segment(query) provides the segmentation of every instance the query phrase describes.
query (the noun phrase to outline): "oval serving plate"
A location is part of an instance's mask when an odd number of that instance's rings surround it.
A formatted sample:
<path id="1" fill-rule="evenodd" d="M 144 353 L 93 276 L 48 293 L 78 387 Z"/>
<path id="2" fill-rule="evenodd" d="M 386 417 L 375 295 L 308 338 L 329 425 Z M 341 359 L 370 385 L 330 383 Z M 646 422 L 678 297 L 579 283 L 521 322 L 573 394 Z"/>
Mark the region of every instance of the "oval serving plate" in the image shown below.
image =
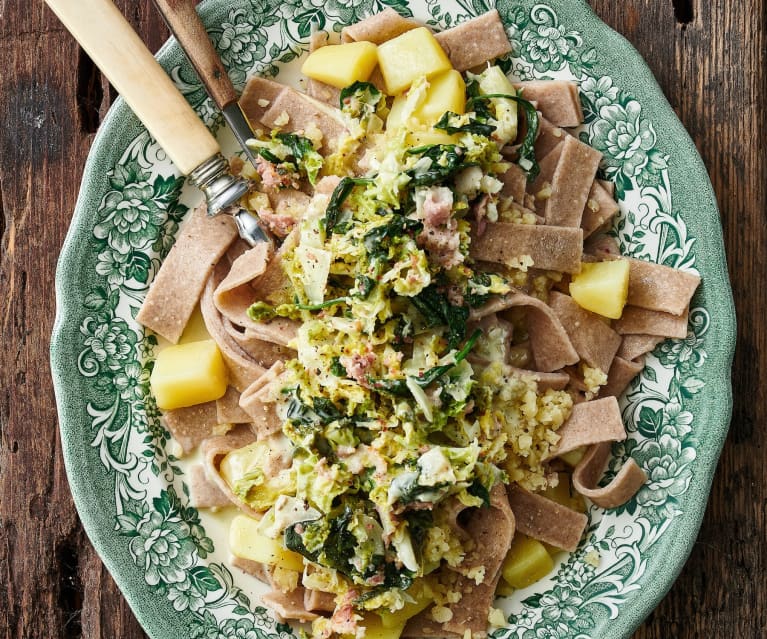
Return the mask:
<path id="1" fill-rule="evenodd" d="M 576 553 L 563 556 L 547 579 L 495 602 L 507 615 L 507 626 L 492 633 L 495 638 L 628 638 L 673 583 L 696 538 L 731 412 L 730 370 L 734 343 L 734 309 L 726 271 L 718 212 L 708 177 L 696 150 L 638 53 L 591 12 L 584 0 L 515 1 L 371 0 L 249 0 L 208 0 L 199 9 L 236 86 L 241 89 L 250 74 L 272 75 L 295 84 L 298 57 L 305 52 L 311 29 L 339 29 L 389 5 L 440 30 L 496 7 L 504 20 L 513 49 L 508 72 L 519 79 L 564 78 L 579 81 L 586 122 L 579 135 L 604 154 L 603 175 L 614 183 L 622 210 L 613 229 L 626 254 L 700 273 L 703 283 L 693 301 L 687 339 L 662 342 L 620 401 L 630 439 L 614 447 L 615 459 L 606 473 L 612 477 L 629 455 L 648 473 L 649 481 L 627 505 L 607 512 L 591 507 L 588 529 Z M 89 537 L 152 639 L 287 637 L 294 633 L 259 603 L 259 586 L 227 566 L 226 528 L 221 522 L 189 506 L 183 468 L 149 394 L 149 366 L 157 343 L 133 319 L 186 213 L 199 201 L 121 99 L 104 120 L 89 156 L 74 217 L 59 263 L 56 282 L 58 308 L 51 353 L 66 467 L 76 504 Z M 157 57 L 229 152 L 235 152 L 231 139 L 178 46 L 169 41 Z"/>

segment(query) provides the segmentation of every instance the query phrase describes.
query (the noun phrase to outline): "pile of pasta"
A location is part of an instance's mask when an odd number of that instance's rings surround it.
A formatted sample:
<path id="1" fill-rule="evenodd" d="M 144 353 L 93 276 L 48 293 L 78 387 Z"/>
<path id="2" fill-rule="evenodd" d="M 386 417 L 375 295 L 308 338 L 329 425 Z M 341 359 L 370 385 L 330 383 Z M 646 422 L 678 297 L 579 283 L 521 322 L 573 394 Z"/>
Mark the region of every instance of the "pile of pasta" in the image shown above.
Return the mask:
<path id="1" fill-rule="evenodd" d="M 528 376 L 539 388 L 569 392 L 573 407 L 545 458 L 549 491 L 513 480 L 493 486 L 487 508 L 466 508 L 457 501 L 450 519 L 460 538 L 472 541 L 447 595 L 435 606 L 428 599 L 410 607 L 391 637 L 484 636 L 500 586 L 505 584 L 504 562 L 515 539 L 534 539 L 556 549 L 575 551 L 588 521 L 583 508 L 572 508 L 570 489 L 600 507 L 613 508 L 629 500 L 647 479 L 642 469 L 630 458 L 607 486 L 598 486 L 613 444 L 627 437 L 617 399 L 643 367 L 645 355 L 664 339 L 686 337 L 689 303 L 699 283 L 698 275 L 623 256 L 607 232 L 619 209 L 610 183 L 597 178 L 602 155 L 571 133 L 583 120 L 576 84 L 563 81 L 530 81 L 513 85 L 538 110 L 534 155 L 540 171 L 532 181 L 524 167 L 511 162 L 497 198 L 515 212 L 504 221 L 474 215 L 469 256 L 477 265 L 526 273 L 519 286 L 470 311 L 469 323 L 484 331 L 524 324 L 525 342 L 506 345 L 502 353 L 505 374 Z M 216 400 L 163 411 L 163 421 L 186 456 L 201 447 L 203 458 L 188 478 L 193 506 L 200 508 L 235 507 L 257 522 L 264 514 L 243 501 L 222 475 L 221 463 L 229 453 L 281 433 L 284 423 L 270 399 L 271 385 L 295 354 L 298 321 L 285 316 L 256 322 L 247 313 L 254 302 L 285 294 L 291 286 L 282 263 L 299 241 L 294 228 L 317 194 L 329 197 L 338 181 L 271 186 L 262 174 L 254 180 L 250 196 L 264 225 L 274 234 L 275 242 L 249 247 L 240 239 L 230 216 L 207 217 L 204 207 L 196 209 L 184 223 L 143 304 L 137 321 L 173 343 L 177 343 L 197 306 L 226 366 L 226 392 Z M 265 78 L 253 77 L 240 102 L 249 119 L 268 130 L 321 134 L 320 154 L 336 153 L 347 132 L 337 111 L 339 89 L 311 78 L 304 93 Z M 329 622 L 314 625 L 316 636 L 363 633 L 369 619 L 356 613 L 348 597 L 304 585 L 305 576 L 313 573 L 310 560 L 293 565 L 299 578 L 285 579 L 285 553 L 276 549 L 273 562 L 234 557 L 233 564 L 272 587 L 262 598 L 282 619 L 313 622 L 322 617 Z M 494 11 L 434 35 L 456 71 L 476 70 L 511 51 L 499 14 Z M 626 307 L 612 320 L 583 308 L 570 294 L 568 286 L 587 264 L 627 260 L 629 273 Z M 421 25 L 389 9 L 341 31 L 342 41 L 382 44 Z M 275 450 L 261 471 L 272 476 L 290 465 L 284 450 Z M 551 497 L 558 480 L 567 485 L 567 499 Z M 502 150 L 512 158 L 519 150 L 519 141 Z M 328 45 L 323 35 L 314 37 L 313 49 Z M 536 273 L 547 274 L 543 291 L 536 283 Z M 370 81 L 384 87 L 375 70 Z"/>

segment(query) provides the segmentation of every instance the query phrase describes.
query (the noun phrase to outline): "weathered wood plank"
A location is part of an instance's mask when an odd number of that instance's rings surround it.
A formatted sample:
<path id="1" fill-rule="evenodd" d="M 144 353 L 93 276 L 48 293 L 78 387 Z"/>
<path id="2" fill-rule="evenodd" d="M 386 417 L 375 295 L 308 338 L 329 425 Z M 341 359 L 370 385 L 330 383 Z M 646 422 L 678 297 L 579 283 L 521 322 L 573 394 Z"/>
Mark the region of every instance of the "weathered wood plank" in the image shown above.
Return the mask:
<path id="1" fill-rule="evenodd" d="M 764 538 L 767 533 L 767 477 L 764 464 L 753 462 L 765 450 L 766 391 L 758 373 L 767 366 L 767 323 L 763 317 L 766 300 L 764 283 L 767 228 L 765 221 L 767 165 L 762 142 L 767 126 L 763 102 L 767 87 L 763 71 L 767 4 L 762 0 L 721 0 L 637 1 L 616 3 L 611 0 L 592 0 L 592 6 L 605 21 L 625 35 L 645 57 L 670 101 L 693 138 L 707 166 L 718 197 L 738 318 L 739 344 L 733 371 L 735 398 L 731 430 L 715 478 L 705 520 L 690 559 L 668 596 L 635 635 L 635 639 L 690 639 L 704 636 L 761 637 L 767 630 L 767 593 L 764 576 L 766 567 Z"/>

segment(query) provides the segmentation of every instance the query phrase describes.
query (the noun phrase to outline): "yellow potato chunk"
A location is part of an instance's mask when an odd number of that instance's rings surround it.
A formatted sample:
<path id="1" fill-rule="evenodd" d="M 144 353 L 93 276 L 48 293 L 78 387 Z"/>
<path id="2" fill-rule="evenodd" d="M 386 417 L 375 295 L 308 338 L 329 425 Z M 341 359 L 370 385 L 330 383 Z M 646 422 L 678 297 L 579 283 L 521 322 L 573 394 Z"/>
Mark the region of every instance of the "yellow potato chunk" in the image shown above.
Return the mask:
<path id="1" fill-rule="evenodd" d="M 413 116 L 423 124 L 432 126 L 448 111 L 460 114 L 464 114 L 466 101 L 465 94 L 466 89 L 464 80 L 458 71 L 451 69 L 434 77 L 429 80 L 429 86 L 426 92 L 425 98 L 421 105 L 414 111 Z"/>
<path id="2" fill-rule="evenodd" d="M 199 341 L 208 340 L 212 339 L 205 324 L 199 305 L 197 306 L 189 319 L 179 340 L 180 344 Z"/>
<path id="3" fill-rule="evenodd" d="M 544 497 L 578 512 L 585 513 L 586 509 L 585 502 L 582 496 L 575 491 L 572 487 L 571 475 L 568 473 L 558 473 L 559 482 L 557 486 L 548 488 L 541 493 Z"/>
<path id="4" fill-rule="evenodd" d="M 446 145 L 453 144 L 458 144 L 458 136 L 448 134 L 444 131 L 433 129 L 421 129 L 410 131 L 406 138 L 406 143 L 414 147 L 424 146 L 436 144 Z"/>
<path id="5" fill-rule="evenodd" d="M 452 66 L 446 54 L 429 30 L 425 27 L 421 27 L 406 32 L 378 46 L 378 62 L 386 88 L 386 92 L 390 95 L 396 95 L 406 90 L 415 79 L 422 75 L 430 78 L 443 72 L 450 70 Z"/>
<path id="6" fill-rule="evenodd" d="M 536 582 L 546 576 L 553 569 L 553 560 L 542 543 L 517 532 L 512 542 L 511 546 L 502 566 L 502 574 L 505 581 L 511 586 L 518 589 L 524 588 Z"/>
<path id="7" fill-rule="evenodd" d="M 396 625 L 386 626 L 378 615 L 369 612 L 359 624 L 359 625 L 365 628 L 364 639 L 399 639 L 407 622 L 407 618 Z"/>
<path id="8" fill-rule="evenodd" d="M 586 451 L 586 447 L 581 447 L 564 454 L 558 456 L 562 460 L 570 466 L 574 468 L 581 461 L 584 456 Z"/>
<path id="9" fill-rule="evenodd" d="M 311 53 L 306 59 L 301 69 L 302 73 L 308 77 L 339 88 L 347 87 L 357 81 L 367 81 L 378 62 L 377 47 L 374 43 L 360 41 L 320 47 Z"/>
<path id="10" fill-rule="evenodd" d="M 570 284 L 570 293 L 572 297 L 582 308 L 612 319 L 620 319 L 628 296 L 629 276 L 630 266 L 628 260 L 619 259 L 610 261 L 582 264 L 580 273 L 574 276 Z"/>
<path id="11" fill-rule="evenodd" d="M 259 521 L 244 515 L 236 515 L 231 523 L 229 537 L 230 551 L 237 557 L 279 567 L 283 569 L 299 572 L 303 571 L 303 557 L 285 547 L 280 539 L 272 539 L 262 534 L 258 529 Z"/>
<path id="12" fill-rule="evenodd" d="M 158 354 L 150 379 L 150 385 L 158 406 L 161 410 L 168 410 L 195 405 L 218 399 L 225 394 L 228 380 L 228 372 L 222 356 L 214 340 L 203 340 L 167 347 Z"/>

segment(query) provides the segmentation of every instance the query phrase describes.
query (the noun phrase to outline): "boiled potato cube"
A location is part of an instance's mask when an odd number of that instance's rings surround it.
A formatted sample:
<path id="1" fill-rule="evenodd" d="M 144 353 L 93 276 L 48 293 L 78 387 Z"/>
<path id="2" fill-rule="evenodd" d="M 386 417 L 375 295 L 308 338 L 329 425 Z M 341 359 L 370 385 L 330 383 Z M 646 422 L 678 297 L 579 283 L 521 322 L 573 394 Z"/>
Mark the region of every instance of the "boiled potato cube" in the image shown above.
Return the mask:
<path id="1" fill-rule="evenodd" d="M 553 569 L 553 560 L 542 543 L 517 532 L 514 538 L 510 548 L 502 566 L 502 574 L 505 581 L 511 586 L 518 589 L 525 588 L 546 576 Z"/>
<path id="2" fill-rule="evenodd" d="M 167 347 L 158 354 L 150 379 L 150 385 L 158 406 L 161 410 L 168 410 L 195 405 L 218 399 L 224 395 L 227 387 L 228 373 L 222 356 L 214 340 L 203 340 Z"/>
<path id="3" fill-rule="evenodd" d="M 558 473 L 559 481 L 557 486 L 548 488 L 541 494 L 545 497 L 555 502 L 578 512 L 585 513 L 586 509 L 585 502 L 582 496 L 572 489 L 571 475 L 567 473 Z"/>
<path id="4" fill-rule="evenodd" d="M 442 72 L 450 70 L 452 66 L 446 54 L 429 30 L 425 27 L 421 27 L 406 32 L 378 46 L 378 62 L 386 88 L 386 92 L 390 95 L 396 95 L 406 90 L 415 79 L 422 75 L 430 78 Z"/>
<path id="5" fill-rule="evenodd" d="M 407 134 L 406 142 L 413 147 L 425 146 L 437 144 L 445 145 L 458 144 L 458 136 L 448 134 L 444 131 L 432 129 L 419 129 L 411 131 Z"/>
<path id="6" fill-rule="evenodd" d="M 495 98 L 490 101 L 494 106 L 497 125 L 495 135 L 501 143 L 511 142 L 517 137 L 518 129 L 518 110 L 516 101 L 503 98 Z M 482 94 L 493 94 L 516 95 L 516 90 L 508 78 L 498 66 L 490 66 L 479 75 L 479 85 Z"/>
<path id="7" fill-rule="evenodd" d="M 464 80 L 458 71 L 452 69 L 430 79 L 425 98 L 419 107 L 415 109 L 413 116 L 422 123 L 426 125 L 434 125 L 448 110 L 460 115 L 464 113 L 466 101 L 465 94 L 466 89 Z"/>
<path id="8" fill-rule="evenodd" d="M 558 456 L 559 458 L 573 468 L 578 465 L 584 456 L 586 451 L 586 447 L 581 447 Z"/>
<path id="9" fill-rule="evenodd" d="M 339 88 L 347 87 L 357 81 L 367 81 L 378 62 L 377 53 L 377 46 L 373 43 L 360 41 L 320 47 L 311 53 L 304 62 L 301 69 L 302 73 L 308 77 Z"/>
<path id="10" fill-rule="evenodd" d="M 379 616 L 373 613 L 367 613 L 359 625 L 365 628 L 364 639 L 399 639 L 407 622 L 407 618 L 399 623 L 400 624 L 389 626 L 384 625 Z"/>
<path id="11" fill-rule="evenodd" d="M 244 515 L 237 515 L 231 522 L 229 537 L 230 551 L 237 557 L 279 567 L 286 570 L 291 570 L 299 572 L 303 571 L 303 556 L 284 547 L 281 539 L 272 539 L 262 534 L 258 529 L 259 521 Z"/>
<path id="12" fill-rule="evenodd" d="M 206 340 L 210 340 L 211 338 L 204 321 L 199 304 L 195 309 L 188 321 L 186 326 L 179 340 L 179 344 Z"/>
<path id="13" fill-rule="evenodd" d="M 570 284 L 570 293 L 572 297 L 582 308 L 612 319 L 620 319 L 628 296 L 629 276 L 630 265 L 627 259 L 618 259 L 610 261 L 591 263 L 582 263 L 581 272 L 574 276 Z"/>

